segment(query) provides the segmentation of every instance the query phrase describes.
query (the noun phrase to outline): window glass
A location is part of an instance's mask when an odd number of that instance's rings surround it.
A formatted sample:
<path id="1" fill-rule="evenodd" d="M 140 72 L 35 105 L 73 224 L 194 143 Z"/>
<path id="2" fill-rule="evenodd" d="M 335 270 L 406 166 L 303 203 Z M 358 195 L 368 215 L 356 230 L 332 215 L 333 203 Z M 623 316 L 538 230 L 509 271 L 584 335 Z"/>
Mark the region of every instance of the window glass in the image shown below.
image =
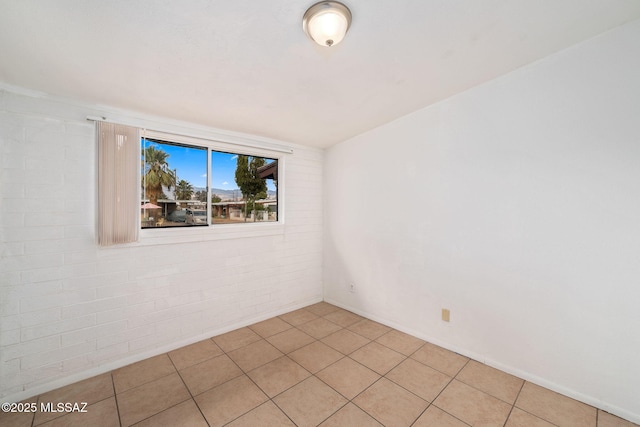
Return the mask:
<path id="1" fill-rule="evenodd" d="M 207 169 L 207 149 L 203 147 L 191 146 L 142 137 L 141 144 L 142 165 L 141 180 L 142 201 L 141 208 L 141 222 L 142 228 L 166 227 L 179 227 L 207 225 L 208 204 L 197 197 L 197 193 L 207 193 L 208 174 Z"/>
<path id="2" fill-rule="evenodd" d="M 211 151 L 211 200 L 212 224 L 221 224 L 256 222 L 274 222 L 278 220 L 278 197 L 277 186 L 278 164 L 277 159 L 216 151 Z"/>
<path id="3" fill-rule="evenodd" d="M 212 150 L 206 147 L 178 143 L 151 138 L 141 138 L 141 182 L 142 202 L 140 210 L 142 228 L 206 226 L 212 224 L 237 224 L 278 222 L 278 159 Z"/>

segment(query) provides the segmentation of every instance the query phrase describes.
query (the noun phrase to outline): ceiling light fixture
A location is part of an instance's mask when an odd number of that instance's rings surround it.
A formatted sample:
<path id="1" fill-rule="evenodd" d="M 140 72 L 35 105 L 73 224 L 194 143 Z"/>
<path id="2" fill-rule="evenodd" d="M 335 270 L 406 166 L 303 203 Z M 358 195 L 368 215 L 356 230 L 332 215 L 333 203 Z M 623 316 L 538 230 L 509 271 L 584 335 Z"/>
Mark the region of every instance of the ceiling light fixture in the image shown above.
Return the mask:
<path id="1" fill-rule="evenodd" d="M 303 28 L 306 34 L 318 44 L 322 46 L 329 47 L 334 46 L 341 42 L 349 28 L 351 23 L 352 17 L 350 10 L 342 3 L 334 1 L 322 1 L 311 6 L 305 13 L 303 19 Z"/>

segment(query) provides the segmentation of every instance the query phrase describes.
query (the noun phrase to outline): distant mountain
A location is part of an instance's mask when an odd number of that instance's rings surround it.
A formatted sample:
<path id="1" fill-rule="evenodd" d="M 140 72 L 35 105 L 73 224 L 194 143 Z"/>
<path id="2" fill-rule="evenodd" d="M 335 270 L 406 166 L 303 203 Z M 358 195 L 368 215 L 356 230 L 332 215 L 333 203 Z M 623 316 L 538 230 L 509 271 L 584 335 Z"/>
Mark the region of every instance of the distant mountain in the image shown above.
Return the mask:
<path id="1" fill-rule="evenodd" d="M 242 200 L 242 194 L 239 189 L 228 189 L 212 188 L 211 193 L 216 195 L 220 197 L 223 201 L 234 200 Z M 277 192 L 270 190 L 267 191 L 269 198 L 275 198 Z M 202 191 L 206 191 L 206 188 L 195 187 L 193 192 Z"/>
<path id="2" fill-rule="evenodd" d="M 239 189 L 228 190 L 216 188 L 212 188 L 211 191 L 212 196 L 214 194 L 221 198 L 223 201 L 230 200 L 238 200 L 242 199 L 242 194 Z"/>

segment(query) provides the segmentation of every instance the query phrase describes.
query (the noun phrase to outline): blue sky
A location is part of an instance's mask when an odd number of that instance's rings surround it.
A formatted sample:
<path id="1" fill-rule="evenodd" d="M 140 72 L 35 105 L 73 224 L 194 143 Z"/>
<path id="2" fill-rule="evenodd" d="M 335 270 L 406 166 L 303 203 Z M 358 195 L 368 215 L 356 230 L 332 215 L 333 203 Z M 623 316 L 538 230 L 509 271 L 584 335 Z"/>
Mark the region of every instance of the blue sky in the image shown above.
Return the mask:
<path id="1" fill-rule="evenodd" d="M 185 179 L 195 187 L 206 188 L 207 184 L 207 149 L 203 149 L 167 144 L 161 144 L 150 141 L 146 141 L 146 146 L 153 146 L 164 151 L 170 155 L 167 159 L 170 169 L 175 169 L 179 180 Z M 236 160 L 237 156 L 236 154 L 212 151 L 212 171 L 211 182 L 212 188 L 216 188 L 228 190 L 233 190 L 238 188 L 235 179 Z M 269 190 L 276 190 L 272 180 L 267 180 L 267 186 Z M 273 160 L 267 159 L 268 162 Z"/>
<path id="2" fill-rule="evenodd" d="M 212 188 L 218 188 L 228 190 L 237 189 L 238 187 L 235 181 L 235 172 L 237 155 L 228 153 L 218 152 L 212 152 L 212 176 L 211 178 Z"/>

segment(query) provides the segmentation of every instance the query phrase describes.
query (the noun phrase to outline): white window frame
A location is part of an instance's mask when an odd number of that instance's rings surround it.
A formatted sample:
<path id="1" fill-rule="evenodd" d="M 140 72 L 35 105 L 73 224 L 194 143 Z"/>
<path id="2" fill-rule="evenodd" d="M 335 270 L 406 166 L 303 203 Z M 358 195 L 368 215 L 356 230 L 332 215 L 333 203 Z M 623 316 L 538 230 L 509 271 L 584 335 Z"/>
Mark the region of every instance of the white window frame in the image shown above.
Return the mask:
<path id="1" fill-rule="evenodd" d="M 207 149 L 208 180 L 207 184 L 208 204 L 211 199 L 211 151 L 219 151 L 242 155 L 257 156 L 278 160 L 278 204 L 277 221 L 234 224 L 212 224 L 210 217 L 208 226 L 152 228 L 142 228 L 138 217 L 138 226 L 140 230 L 139 242 L 127 245 L 135 246 L 158 245 L 253 237 L 283 234 L 285 221 L 285 187 L 286 153 L 257 147 L 249 147 L 210 139 L 181 135 L 159 131 L 141 129 L 141 138 L 148 138 L 205 148 Z"/>

